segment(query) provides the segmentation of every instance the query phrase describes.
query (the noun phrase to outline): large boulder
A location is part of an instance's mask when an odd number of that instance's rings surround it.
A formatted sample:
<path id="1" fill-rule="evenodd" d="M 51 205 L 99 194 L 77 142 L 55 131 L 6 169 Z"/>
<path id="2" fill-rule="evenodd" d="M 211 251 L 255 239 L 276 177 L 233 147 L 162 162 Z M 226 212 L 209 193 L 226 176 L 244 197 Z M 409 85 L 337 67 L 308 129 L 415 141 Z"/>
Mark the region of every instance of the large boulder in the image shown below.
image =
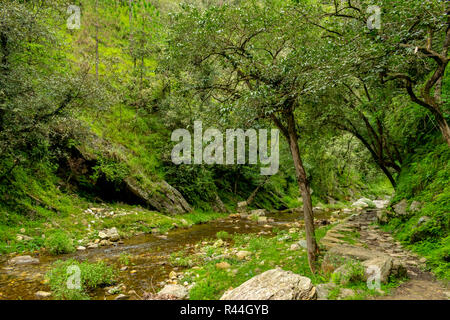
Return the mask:
<path id="1" fill-rule="evenodd" d="M 238 287 L 232 290 L 225 292 L 221 299 L 222 300 L 311 300 L 316 298 L 316 290 L 309 278 L 287 271 L 278 268 L 269 270 L 248 280 Z"/>
<path id="2" fill-rule="evenodd" d="M 404 216 L 408 214 L 407 213 L 408 204 L 406 199 L 404 199 L 397 203 L 398 204 L 393 205 L 394 212 L 398 215 L 400 216 Z"/>

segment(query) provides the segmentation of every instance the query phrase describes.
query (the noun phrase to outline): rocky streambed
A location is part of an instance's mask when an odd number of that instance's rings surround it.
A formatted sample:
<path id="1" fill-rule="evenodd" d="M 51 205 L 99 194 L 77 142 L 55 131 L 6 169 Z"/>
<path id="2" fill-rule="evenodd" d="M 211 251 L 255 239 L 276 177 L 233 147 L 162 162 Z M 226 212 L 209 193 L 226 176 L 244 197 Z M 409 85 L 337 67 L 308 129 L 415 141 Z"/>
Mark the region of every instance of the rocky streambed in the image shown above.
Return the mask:
<path id="1" fill-rule="evenodd" d="M 217 232 L 225 231 L 230 234 L 258 234 L 262 236 L 270 234 L 273 228 L 290 228 L 297 223 L 301 217 L 299 211 L 293 210 L 281 213 L 258 214 L 243 219 L 238 215 L 231 215 L 227 218 L 217 220 L 187 228 L 177 229 L 166 234 L 145 234 L 125 239 L 107 246 L 95 246 L 69 254 L 54 256 L 43 254 L 33 256 L 29 258 L 18 258 L 14 261 L 5 257 L 0 257 L 0 299 L 4 300 L 17 299 L 51 299 L 51 295 L 45 294 L 50 291 L 45 279 L 45 275 L 51 268 L 53 263 L 58 260 L 75 259 L 81 261 L 104 261 L 120 270 L 117 288 L 100 288 L 91 293 L 91 299 L 115 299 L 120 298 L 116 292 L 126 293 L 129 298 L 139 298 L 145 292 L 156 292 L 164 285 L 163 280 L 170 279 L 171 273 L 181 271 L 183 268 L 171 266 L 169 262 L 171 254 L 180 250 L 194 250 L 194 246 L 203 240 L 216 238 Z M 318 210 L 316 216 L 320 223 L 331 217 L 331 212 Z M 128 262 L 125 266 L 122 260 L 125 255 Z"/>

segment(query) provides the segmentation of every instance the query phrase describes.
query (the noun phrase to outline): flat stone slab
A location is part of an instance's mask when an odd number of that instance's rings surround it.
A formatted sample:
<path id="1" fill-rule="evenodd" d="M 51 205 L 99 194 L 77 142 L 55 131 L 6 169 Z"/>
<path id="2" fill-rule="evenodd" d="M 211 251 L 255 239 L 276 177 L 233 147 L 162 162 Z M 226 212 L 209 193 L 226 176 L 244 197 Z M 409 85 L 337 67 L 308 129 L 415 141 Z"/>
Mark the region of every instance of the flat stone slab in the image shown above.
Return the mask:
<path id="1" fill-rule="evenodd" d="M 278 268 L 269 270 L 248 280 L 238 287 L 224 293 L 220 300 L 311 300 L 316 298 L 316 289 L 309 278 L 296 274 L 290 271 L 285 271 Z"/>

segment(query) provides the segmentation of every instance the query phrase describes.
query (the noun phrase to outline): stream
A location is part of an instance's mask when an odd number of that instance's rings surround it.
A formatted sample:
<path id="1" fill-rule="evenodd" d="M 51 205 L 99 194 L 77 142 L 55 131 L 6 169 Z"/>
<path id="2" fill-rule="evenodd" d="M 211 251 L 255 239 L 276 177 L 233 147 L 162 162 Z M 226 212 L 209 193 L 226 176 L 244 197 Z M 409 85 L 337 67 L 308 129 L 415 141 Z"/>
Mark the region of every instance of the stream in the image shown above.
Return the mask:
<path id="1" fill-rule="evenodd" d="M 171 266 L 168 261 L 171 254 L 184 249 L 193 249 L 194 245 L 203 240 L 215 238 L 218 231 L 225 231 L 231 234 L 245 234 L 265 232 L 270 233 L 270 228 L 251 220 L 241 219 L 222 218 L 207 223 L 196 225 L 186 229 L 176 229 L 167 233 L 167 239 L 157 235 L 147 234 L 132 237 L 127 239 L 123 239 L 123 243 L 109 246 L 56 256 L 44 255 L 39 255 L 40 265 L 9 266 L 5 260 L 0 263 L 0 300 L 23 299 L 36 299 L 35 292 L 40 291 L 51 291 L 44 281 L 45 273 L 51 269 L 51 265 L 57 260 L 64 260 L 72 258 L 82 261 L 86 260 L 93 262 L 101 260 L 120 268 L 119 258 L 121 254 L 125 253 L 130 256 L 130 264 L 126 270 L 119 272 L 118 281 L 126 286 L 126 291 L 134 290 L 140 295 L 144 292 L 154 292 L 161 288 L 160 282 L 168 278 L 169 273 L 173 270 L 178 272 L 184 269 Z M 266 216 L 275 220 L 268 224 L 279 229 L 285 229 L 289 227 L 285 224 L 291 223 L 299 219 L 299 213 L 271 213 Z M 97 300 L 112 299 L 115 297 L 108 295 L 102 287 L 91 293 L 91 299 Z M 315 217 L 321 219 L 330 217 L 330 213 L 315 214 Z"/>

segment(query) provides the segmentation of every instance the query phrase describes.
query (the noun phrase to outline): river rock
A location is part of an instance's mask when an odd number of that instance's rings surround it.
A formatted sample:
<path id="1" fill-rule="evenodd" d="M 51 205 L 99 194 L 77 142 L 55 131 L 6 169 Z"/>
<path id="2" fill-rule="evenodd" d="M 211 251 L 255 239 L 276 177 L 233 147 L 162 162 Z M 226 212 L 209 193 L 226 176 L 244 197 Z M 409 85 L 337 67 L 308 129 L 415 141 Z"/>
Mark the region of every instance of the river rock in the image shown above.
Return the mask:
<path id="1" fill-rule="evenodd" d="M 255 210 L 251 210 L 249 215 L 252 217 L 262 217 L 266 215 L 267 211 L 264 209 L 259 209 Z"/>
<path id="2" fill-rule="evenodd" d="M 408 204 L 406 199 L 404 199 L 402 200 L 393 206 L 394 212 L 398 215 L 403 216 L 407 215 L 407 210 Z"/>
<path id="3" fill-rule="evenodd" d="M 236 257 L 240 260 L 242 260 L 251 255 L 251 252 L 243 250 L 242 251 L 238 251 L 236 254 Z"/>
<path id="4" fill-rule="evenodd" d="M 316 298 L 316 290 L 309 278 L 295 274 L 290 271 L 286 271 L 278 268 L 269 270 L 248 280 L 236 288 L 226 292 L 224 294 L 220 299 L 223 300 L 311 300 Z"/>
<path id="5" fill-rule="evenodd" d="M 103 240 L 118 241 L 120 238 L 120 236 L 117 229 L 114 226 L 113 228 L 107 229 L 99 232 L 99 238 Z"/>
<path id="6" fill-rule="evenodd" d="M 158 295 L 165 296 L 173 296 L 177 298 L 177 299 L 184 300 L 188 298 L 189 294 L 188 290 L 184 286 L 175 284 L 169 284 L 164 287 L 158 294 Z"/>
<path id="7" fill-rule="evenodd" d="M 39 264 L 39 259 L 31 257 L 32 256 L 26 255 L 24 256 L 18 256 L 13 258 L 9 260 L 9 264 L 14 265 L 24 265 Z"/>
<path id="8" fill-rule="evenodd" d="M 258 224 L 263 224 L 267 223 L 267 217 L 263 216 L 259 216 L 258 219 Z"/>
<path id="9" fill-rule="evenodd" d="M 52 293 L 43 291 L 39 291 L 35 293 L 36 298 L 40 299 L 47 298 L 51 296 L 51 294 Z"/>
<path id="10" fill-rule="evenodd" d="M 83 251 L 86 250 L 86 247 L 82 246 L 78 246 L 76 249 L 79 251 Z"/>
<path id="11" fill-rule="evenodd" d="M 120 294 L 113 299 L 115 300 L 127 300 L 131 297 L 125 294 Z"/>
<path id="12" fill-rule="evenodd" d="M 227 262 L 223 261 L 223 262 L 218 263 L 214 266 L 216 266 L 216 268 L 225 270 L 230 268 L 232 266 Z"/>

